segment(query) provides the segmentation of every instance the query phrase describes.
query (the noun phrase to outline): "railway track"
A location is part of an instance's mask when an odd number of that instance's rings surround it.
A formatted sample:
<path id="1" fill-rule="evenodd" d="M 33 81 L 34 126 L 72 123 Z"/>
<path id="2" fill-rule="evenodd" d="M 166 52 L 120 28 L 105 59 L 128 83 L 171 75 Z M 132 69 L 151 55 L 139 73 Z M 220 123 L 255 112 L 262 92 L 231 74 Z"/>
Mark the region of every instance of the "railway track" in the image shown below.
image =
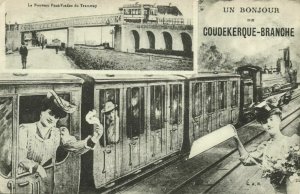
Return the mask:
<path id="1" fill-rule="evenodd" d="M 202 181 L 203 186 L 197 186 L 198 193 L 209 193 L 210 190 L 222 180 L 239 166 L 242 165 L 238 159 L 239 157 L 237 149 L 234 149 L 231 153 L 226 155 L 223 159 L 215 163 L 205 170 L 197 173 L 194 176 L 178 185 L 171 190 L 167 192 L 171 194 L 180 193 L 185 193 L 185 187 L 189 187 L 194 185 Z M 293 105 L 299 104 L 300 95 L 300 91 L 294 92 L 294 94 L 289 104 L 283 108 L 291 110 L 283 116 L 282 127 L 283 133 L 287 127 L 294 121 L 297 119 L 300 114 L 300 106 L 294 109 L 292 109 Z M 261 142 L 267 138 L 265 132 L 261 132 L 244 144 L 247 149 L 251 144 Z M 219 173 L 212 179 L 215 179 L 211 181 L 203 184 L 203 180 L 211 175 L 212 174 Z M 256 121 L 246 124 L 249 125 Z M 221 170 L 221 172 L 217 172 Z"/>
<path id="2" fill-rule="evenodd" d="M 212 148 L 210 153 L 200 154 L 204 156 L 196 156 L 197 159 L 186 160 L 179 158 L 171 164 L 154 172 L 150 173 L 142 180 L 115 190 L 109 192 L 128 193 L 171 193 L 184 193 L 183 190 L 188 186 L 195 184 L 196 180 L 203 180 L 208 176 L 217 171 L 218 175 L 217 180 L 212 181 L 213 183 L 204 184 L 202 188 L 196 192 L 199 193 L 199 191 L 208 192 L 215 184 L 240 165 L 239 158 L 234 142 L 225 142 L 225 144 L 229 144 L 231 146 L 221 146 L 217 148 Z M 242 141 L 246 147 L 256 141 L 266 138 L 263 131 L 256 129 L 260 126 L 257 122 L 253 121 L 237 129 L 241 136 Z M 300 90 L 296 90 L 293 94 L 290 103 L 284 106 L 283 119 L 283 130 L 292 122 L 300 115 L 300 108 L 294 105 L 300 104 Z M 220 166 L 224 166 L 223 170 L 219 173 Z M 148 187 L 152 187 L 150 191 Z"/>

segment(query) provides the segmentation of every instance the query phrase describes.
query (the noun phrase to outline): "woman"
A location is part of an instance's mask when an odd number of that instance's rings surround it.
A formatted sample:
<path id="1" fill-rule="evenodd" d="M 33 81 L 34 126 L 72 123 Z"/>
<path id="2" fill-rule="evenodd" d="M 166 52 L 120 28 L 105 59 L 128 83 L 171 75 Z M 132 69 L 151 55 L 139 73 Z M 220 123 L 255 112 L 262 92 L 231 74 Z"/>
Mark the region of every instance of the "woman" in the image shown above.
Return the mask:
<path id="1" fill-rule="evenodd" d="M 36 123 L 21 124 L 19 128 L 19 174 L 24 172 L 37 173 L 39 174 L 41 178 L 46 178 L 47 174 L 43 166 L 48 161 L 55 159 L 56 151 L 61 144 L 66 150 L 82 154 L 91 149 L 92 149 L 99 140 L 103 132 L 103 127 L 100 123 L 98 118 L 95 117 L 96 112 L 89 112 L 86 117 L 86 119 L 89 124 L 93 124 L 97 126 L 93 136 L 90 136 L 83 140 L 78 141 L 75 137 L 70 135 L 68 129 L 65 127 L 57 128 L 56 125 L 59 120 L 67 116 L 67 113 L 72 113 L 76 110 L 76 106 L 71 104 L 58 96 L 54 91 L 49 91 L 42 104 L 41 112 L 39 121 L 35 122 Z"/>
<path id="2" fill-rule="evenodd" d="M 260 104 L 256 108 L 256 120 L 261 124 L 263 128 L 270 136 L 270 140 L 262 143 L 256 148 L 256 150 L 250 153 L 246 151 L 241 142 L 237 136 L 235 138 L 238 148 L 241 162 L 245 165 L 259 165 L 263 169 L 264 173 L 271 172 L 275 172 L 275 169 L 279 168 L 281 163 L 288 152 L 291 146 L 299 144 L 300 140 L 299 136 L 295 134 L 290 137 L 286 136 L 281 133 L 280 127 L 282 116 L 281 110 L 278 106 L 279 102 L 276 98 L 272 98 Z M 286 183 L 290 183 L 290 179 L 285 174 L 281 173 L 274 173 L 270 176 L 270 181 L 273 186 L 276 193 L 286 193 Z"/>

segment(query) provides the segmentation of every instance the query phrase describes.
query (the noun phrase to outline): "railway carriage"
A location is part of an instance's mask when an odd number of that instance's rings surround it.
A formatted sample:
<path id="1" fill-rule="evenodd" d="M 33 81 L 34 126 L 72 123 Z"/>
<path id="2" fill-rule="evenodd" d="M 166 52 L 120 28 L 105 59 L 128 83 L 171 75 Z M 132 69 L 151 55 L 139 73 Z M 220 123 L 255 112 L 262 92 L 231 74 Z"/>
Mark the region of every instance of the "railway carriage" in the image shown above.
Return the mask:
<path id="1" fill-rule="evenodd" d="M 239 75 L 226 73 L 222 73 L 218 74 L 201 74 L 195 75 L 188 77 L 189 96 L 189 100 L 187 103 L 189 117 L 188 115 L 188 119 L 189 127 L 185 127 L 189 132 L 190 145 L 195 140 L 211 132 L 228 124 L 237 124 L 239 115 L 239 88 L 240 82 Z"/>
<path id="2" fill-rule="evenodd" d="M 1 157 L 0 164 L 0 193 L 43 193 L 44 185 L 38 175 L 18 170 L 18 159 L 19 129 L 20 124 L 36 122 L 39 118 L 40 114 L 40 107 L 42 100 L 46 95 L 49 90 L 54 90 L 63 98 L 70 101 L 78 106 L 75 112 L 65 119 L 60 121 L 59 126 L 66 126 L 72 135 L 79 139 L 81 138 L 81 106 L 81 91 L 83 80 L 73 76 L 65 75 L 49 75 L 37 74 L 23 75 L 1 74 L 0 81 L 0 136 L 0 143 L 1 141 L 0 152 Z M 54 158 L 45 163 L 44 167 L 48 175 L 47 180 L 47 186 L 56 193 L 77 193 L 79 188 L 80 168 L 80 156 L 67 152 L 62 149 L 58 149 L 57 153 L 54 153 Z"/>
<path id="3" fill-rule="evenodd" d="M 100 142 L 95 148 L 93 154 L 83 156 L 83 168 L 86 170 L 82 170 L 88 174 L 82 176 L 86 181 L 92 171 L 96 189 L 97 188 L 114 186 L 115 181 L 123 177 L 133 174 L 139 173 L 144 167 L 161 162 L 164 158 L 180 152 L 183 143 L 184 123 L 184 83 L 185 79 L 177 76 L 153 76 L 149 75 L 132 77 L 119 75 L 113 76 L 89 75 L 92 77 L 91 81 L 90 92 L 92 89 L 94 94 L 93 100 L 94 104 L 89 106 L 95 108 L 99 114 L 99 117 L 104 126 L 104 134 Z M 112 128 L 108 126 L 107 117 L 104 113 L 107 104 L 109 104 L 114 107 L 114 123 Z M 118 134 L 114 141 L 111 141 L 112 136 L 109 134 Z M 82 110 L 84 115 L 87 110 Z M 85 101 L 92 101 L 90 100 L 83 100 L 83 105 Z"/>
<path id="4" fill-rule="evenodd" d="M 81 156 L 58 149 L 54 159 L 44 165 L 48 175 L 47 186 L 56 193 L 72 193 L 85 192 L 92 187 L 99 192 L 118 184 L 127 182 L 160 166 L 167 163 L 169 159 L 178 157 L 187 153 L 193 141 L 227 124 L 237 124 L 239 120 L 240 104 L 243 100 L 240 96 L 243 88 L 240 82 L 240 76 L 236 74 L 222 73 L 216 74 L 205 73 L 197 75 L 179 76 L 138 75 L 134 77 L 123 75 L 101 75 L 95 74 L 85 75 L 81 74 L 71 75 L 43 75 L 31 74 L 20 76 L 5 73 L 0 79 L 0 123 L 1 153 L 0 168 L 1 193 L 42 193 L 45 186 L 38 175 L 27 173 L 18 174 L 18 137 L 19 125 L 23 123 L 33 123 L 39 119 L 39 105 L 49 90 L 55 90 L 59 96 L 78 105 L 76 112 L 66 118 L 59 121 L 59 126 L 66 126 L 77 139 L 83 139 L 93 133 L 93 126 L 89 125 L 83 118 L 89 110 L 96 109 L 101 122 L 104 128 L 104 134 L 93 150 Z"/>

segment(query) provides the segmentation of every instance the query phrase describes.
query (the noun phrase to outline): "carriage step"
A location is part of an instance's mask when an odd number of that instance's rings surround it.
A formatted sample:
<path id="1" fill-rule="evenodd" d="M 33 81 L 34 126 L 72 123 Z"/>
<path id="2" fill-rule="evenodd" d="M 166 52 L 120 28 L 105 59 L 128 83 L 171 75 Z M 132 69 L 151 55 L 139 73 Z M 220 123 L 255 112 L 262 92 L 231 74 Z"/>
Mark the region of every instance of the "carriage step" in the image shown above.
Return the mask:
<path id="1" fill-rule="evenodd" d="M 157 160 L 159 161 L 154 162 L 154 165 L 156 165 L 162 162 L 162 160 Z"/>
<path id="2" fill-rule="evenodd" d="M 140 170 L 136 170 L 138 171 L 133 172 L 133 174 L 138 174 L 142 171 Z"/>
<path id="3" fill-rule="evenodd" d="M 105 186 L 105 188 L 109 188 L 115 185 L 115 182 L 113 182 L 109 183 L 109 184 Z"/>

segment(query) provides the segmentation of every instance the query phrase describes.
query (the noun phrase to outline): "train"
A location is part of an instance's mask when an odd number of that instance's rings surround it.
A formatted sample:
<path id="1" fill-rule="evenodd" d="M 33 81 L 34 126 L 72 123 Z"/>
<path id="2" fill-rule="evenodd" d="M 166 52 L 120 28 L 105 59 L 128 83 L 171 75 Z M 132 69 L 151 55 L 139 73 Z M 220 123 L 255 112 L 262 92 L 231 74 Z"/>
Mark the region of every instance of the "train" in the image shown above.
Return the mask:
<path id="1" fill-rule="evenodd" d="M 248 122 L 254 119 L 254 106 L 263 100 L 273 95 L 286 92 L 283 98 L 284 103 L 287 103 L 291 98 L 292 91 L 298 87 L 297 80 L 297 71 L 292 65 L 290 58 L 290 51 L 288 46 L 287 48 L 283 49 L 283 57 L 277 60 L 275 68 L 268 68 L 265 66 L 264 68 L 250 64 L 238 67 L 236 71 L 241 77 L 241 91 L 240 112 L 241 112 L 239 120 L 242 122 Z"/>
<path id="2" fill-rule="evenodd" d="M 87 74 L 11 74 L 7 73 L 0 76 L 0 140 L 1 144 L 0 149 L 1 158 L 0 163 L 0 193 L 41 193 L 43 188 L 47 186 L 55 193 L 77 193 L 92 188 L 98 191 L 102 191 L 132 180 L 157 168 L 162 165 L 187 154 L 192 143 L 199 138 L 227 124 L 237 125 L 241 114 L 242 84 L 240 75 L 232 73 L 207 73 L 183 76 L 179 75 L 138 75 L 134 76 L 109 74 L 103 75 L 93 73 Z M 41 184 L 41 180 L 38 175 L 27 172 L 18 173 L 18 135 L 19 125 L 23 123 L 33 123 L 39 119 L 39 106 L 49 90 L 55 90 L 59 96 L 77 105 L 77 109 L 74 113 L 58 122 L 58 127 L 63 126 L 67 127 L 72 135 L 79 139 L 83 139 L 93 133 L 94 128 L 83 119 L 89 110 L 96 109 L 101 122 L 104 127 L 104 134 L 93 150 L 86 153 L 81 156 L 71 152 L 67 152 L 59 147 L 55 155 L 55 159 L 46 163 L 44 167 L 48 175 L 46 184 Z M 116 136 L 112 141 L 110 134 L 110 126 L 103 110 L 107 103 L 113 104 L 115 108 L 114 115 L 114 128 Z"/>

